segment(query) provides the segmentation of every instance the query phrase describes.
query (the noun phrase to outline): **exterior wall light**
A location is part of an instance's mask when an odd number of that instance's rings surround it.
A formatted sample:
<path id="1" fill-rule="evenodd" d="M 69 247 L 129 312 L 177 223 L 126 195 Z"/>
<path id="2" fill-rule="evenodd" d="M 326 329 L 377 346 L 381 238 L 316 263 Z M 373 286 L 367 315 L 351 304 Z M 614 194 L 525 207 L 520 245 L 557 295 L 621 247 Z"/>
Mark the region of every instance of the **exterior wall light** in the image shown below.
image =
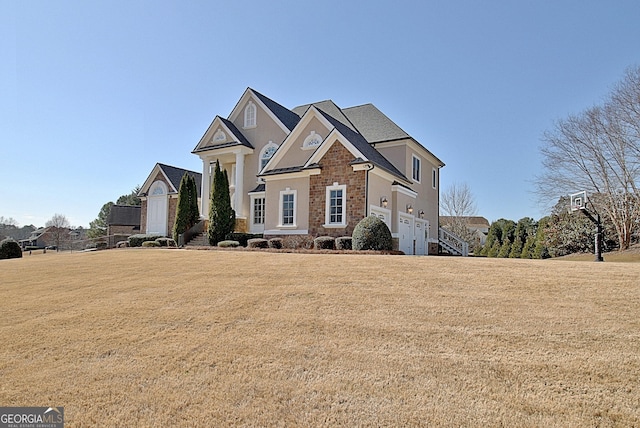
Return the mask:
<path id="1" fill-rule="evenodd" d="M 388 204 L 388 201 L 386 196 L 382 196 L 380 199 L 380 206 L 384 207 L 382 208 L 387 208 Z"/>
<path id="2" fill-rule="evenodd" d="M 418 214 L 419 214 L 419 218 L 423 219 L 424 218 L 424 214 L 425 214 L 423 210 L 420 210 Z"/>
<path id="3" fill-rule="evenodd" d="M 406 207 L 406 212 L 410 214 L 414 213 L 413 212 L 413 208 L 411 204 L 408 204 Z"/>

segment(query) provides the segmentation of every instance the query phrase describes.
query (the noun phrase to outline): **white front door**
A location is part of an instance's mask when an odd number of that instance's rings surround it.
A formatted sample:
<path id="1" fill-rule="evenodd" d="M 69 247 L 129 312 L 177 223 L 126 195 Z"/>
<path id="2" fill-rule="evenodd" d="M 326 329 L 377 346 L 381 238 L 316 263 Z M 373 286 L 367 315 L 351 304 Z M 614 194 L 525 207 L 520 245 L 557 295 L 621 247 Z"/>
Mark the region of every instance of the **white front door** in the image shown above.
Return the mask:
<path id="1" fill-rule="evenodd" d="M 415 219 L 415 251 L 417 255 L 428 255 L 428 248 L 427 244 L 428 236 L 428 222 L 425 220 Z"/>
<path id="2" fill-rule="evenodd" d="M 152 184 L 147 201 L 147 224 L 146 233 L 155 234 L 167 235 L 168 206 L 167 187 L 165 183 L 161 181 L 157 181 Z"/>
<path id="3" fill-rule="evenodd" d="M 398 229 L 399 243 L 399 250 L 404 252 L 407 255 L 414 255 L 414 231 L 413 216 L 407 215 L 403 213 L 398 213 L 398 219 L 399 225 Z"/>

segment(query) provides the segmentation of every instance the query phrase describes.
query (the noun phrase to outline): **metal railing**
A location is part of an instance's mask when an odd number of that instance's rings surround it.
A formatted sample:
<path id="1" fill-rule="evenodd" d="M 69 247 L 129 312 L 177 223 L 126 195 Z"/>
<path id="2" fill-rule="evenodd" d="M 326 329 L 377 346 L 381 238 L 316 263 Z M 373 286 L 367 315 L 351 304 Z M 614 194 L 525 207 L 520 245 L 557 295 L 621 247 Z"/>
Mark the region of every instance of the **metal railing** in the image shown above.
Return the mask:
<path id="1" fill-rule="evenodd" d="M 442 246 L 450 252 L 456 254 L 460 255 L 465 257 L 469 255 L 469 244 L 448 230 L 443 228 L 439 228 L 439 241 Z"/>
<path id="2" fill-rule="evenodd" d="M 184 233 L 179 236 L 178 246 L 182 246 L 187 244 L 190 241 L 196 236 L 204 232 L 206 222 L 205 220 L 201 220 L 193 226 Z"/>

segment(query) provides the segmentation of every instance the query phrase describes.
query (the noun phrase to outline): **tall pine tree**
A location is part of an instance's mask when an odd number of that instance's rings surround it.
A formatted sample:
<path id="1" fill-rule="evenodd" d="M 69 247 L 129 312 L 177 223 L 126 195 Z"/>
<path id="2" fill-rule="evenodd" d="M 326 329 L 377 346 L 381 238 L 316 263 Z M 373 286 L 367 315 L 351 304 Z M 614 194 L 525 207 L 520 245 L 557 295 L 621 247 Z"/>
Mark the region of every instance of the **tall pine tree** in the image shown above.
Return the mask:
<path id="1" fill-rule="evenodd" d="M 235 213 L 231 206 L 228 176 L 225 170 L 221 170 L 218 162 L 216 162 L 214 173 L 214 180 L 211 194 L 209 218 L 208 237 L 211 245 L 217 245 L 217 243 L 225 239 L 226 235 L 234 230 L 235 224 Z"/>

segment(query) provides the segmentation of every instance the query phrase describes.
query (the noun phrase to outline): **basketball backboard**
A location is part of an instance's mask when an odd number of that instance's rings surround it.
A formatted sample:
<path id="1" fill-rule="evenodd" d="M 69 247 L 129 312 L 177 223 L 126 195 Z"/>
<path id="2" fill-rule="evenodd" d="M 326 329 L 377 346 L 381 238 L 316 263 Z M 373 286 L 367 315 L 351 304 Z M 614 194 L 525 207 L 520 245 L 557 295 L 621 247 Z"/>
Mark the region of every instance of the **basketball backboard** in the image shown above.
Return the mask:
<path id="1" fill-rule="evenodd" d="M 582 192 L 575 193 L 570 195 L 570 211 L 573 212 L 580 210 L 584 210 L 586 207 L 587 198 L 586 197 L 586 191 L 580 191 Z"/>

